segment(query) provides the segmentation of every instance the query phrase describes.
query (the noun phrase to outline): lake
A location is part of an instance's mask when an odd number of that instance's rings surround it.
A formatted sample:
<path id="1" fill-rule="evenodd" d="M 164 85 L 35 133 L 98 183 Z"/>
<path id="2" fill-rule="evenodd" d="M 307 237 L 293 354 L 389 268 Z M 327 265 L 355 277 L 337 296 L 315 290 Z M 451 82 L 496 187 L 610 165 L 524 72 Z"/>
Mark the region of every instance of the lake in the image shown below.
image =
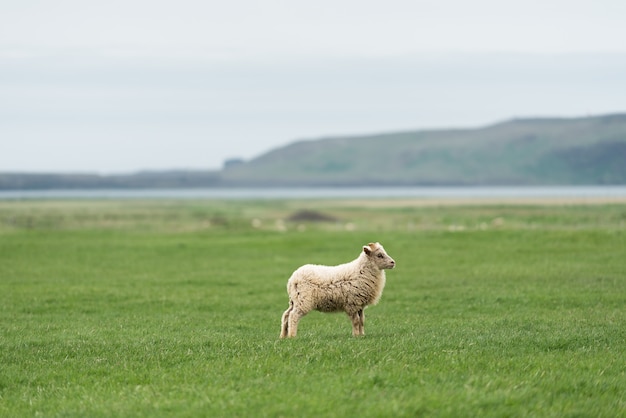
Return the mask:
<path id="1" fill-rule="evenodd" d="M 372 198 L 376 199 L 391 198 L 456 199 L 506 199 L 525 198 L 529 199 L 578 198 L 626 198 L 626 186 L 511 186 L 509 187 L 388 187 L 366 188 L 205 188 L 183 189 L 101 189 L 79 190 L 22 190 L 0 191 L 0 200 L 65 199 L 328 199 L 351 198 Z"/>

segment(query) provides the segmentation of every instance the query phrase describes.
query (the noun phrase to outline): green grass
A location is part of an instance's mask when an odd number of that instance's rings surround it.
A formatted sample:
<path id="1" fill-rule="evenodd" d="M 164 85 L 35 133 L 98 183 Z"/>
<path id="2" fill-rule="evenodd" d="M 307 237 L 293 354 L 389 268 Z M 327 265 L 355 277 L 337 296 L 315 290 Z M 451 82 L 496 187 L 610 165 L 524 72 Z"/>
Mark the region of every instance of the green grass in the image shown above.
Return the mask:
<path id="1" fill-rule="evenodd" d="M 0 202 L 0 416 L 458 416 L 570 416 L 616 417 L 626 416 L 626 205 L 591 206 L 469 206 L 425 207 L 402 201 L 378 201 L 367 207 L 357 202 L 322 201 L 74 202 Z M 380 304 L 366 310 L 366 337 L 353 339 L 347 316 L 312 313 L 301 321 L 297 339 L 278 340 L 281 313 L 287 308 L 286 281 L 293 269 L 307 262 L 333 264 L 351 260 L 368 241 L 381 241 L 399 265 L 387 274 L 387 285 Z M 339 221 L 323 224 L 282 222 L 291 212 L 304 207 L 333 215 Z"/>

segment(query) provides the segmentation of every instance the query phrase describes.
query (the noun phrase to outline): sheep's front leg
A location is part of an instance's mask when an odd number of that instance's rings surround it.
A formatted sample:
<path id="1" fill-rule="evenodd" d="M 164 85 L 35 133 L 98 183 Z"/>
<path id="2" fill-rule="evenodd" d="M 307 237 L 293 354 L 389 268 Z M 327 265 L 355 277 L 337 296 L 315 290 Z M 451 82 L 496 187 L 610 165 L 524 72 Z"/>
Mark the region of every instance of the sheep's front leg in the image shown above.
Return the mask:
<path id="1" fill-rule="evenodd" d="M 357 336 L 364 335 L 363 333 L 362 320 L 361 322 L 362 314 L 362 310 L 352 313 L 348 313 L 349 318 L 350 317 L 352 324 L 352 334 L 353 336 Z"/>
<path id="2" fill-rule="evenodd" d="M 358 312 L 359 320 L 359 335 L 365 335 L 364 332 L 364 309 L 360 309 Z"/>

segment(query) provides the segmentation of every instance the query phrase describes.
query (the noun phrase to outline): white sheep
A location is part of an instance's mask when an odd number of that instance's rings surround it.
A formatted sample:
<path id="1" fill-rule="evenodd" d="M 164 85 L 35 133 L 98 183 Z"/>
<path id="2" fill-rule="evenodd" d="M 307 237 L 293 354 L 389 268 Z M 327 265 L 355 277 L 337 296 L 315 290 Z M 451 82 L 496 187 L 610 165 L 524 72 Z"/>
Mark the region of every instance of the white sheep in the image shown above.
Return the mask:
<path id="1" fill-rule="evenodd" d="M 307 264 L 297 269 L 288 280 L 287 287 L 289 298 L 289 307 L 282 316 L 281 332 L 280 338 L 295 337 L 297 333 L 298 322 L 304 316 L 314 309 L 323 312 L 346 312 L 352 323 L 352 332 L 353 336 L 364 335 L 364 308 L 369 305 L 376 304 L 380 298 L 386 281 L 384 269 L 391 269 L 395 267 L 395 262 L 385 251 L 382 245 L 378 243 L 371 243 L 365 246 L 359 256 L 351 262 L 335 266 L 328 266 Z"/>

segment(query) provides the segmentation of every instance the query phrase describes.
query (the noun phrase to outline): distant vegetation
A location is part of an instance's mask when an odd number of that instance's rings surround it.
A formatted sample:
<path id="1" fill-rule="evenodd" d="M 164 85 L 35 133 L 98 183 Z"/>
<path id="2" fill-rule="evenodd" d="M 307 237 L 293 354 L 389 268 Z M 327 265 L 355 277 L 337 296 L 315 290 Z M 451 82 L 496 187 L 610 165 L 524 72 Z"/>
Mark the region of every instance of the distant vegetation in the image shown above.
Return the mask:
<path id="1" fill-rule="evenodd" d="M 478 129 L 418 131 L 355 137 L 341 137 L 297 142 L 282 148 L 274 150 L 247 163 L 225 170 L 221 174 L 222 182 L 230 184 L 358 186 L 375 185 L 521 185 L 578 184 L 626 184 L 626 114 L 572 119 L 532 119 L 514 120 Z"/>
<path id="2" fill-rule="evenodd" d="M 209 187 L 216 186 L 219 182 L 219 173 L 214 171 L 165 171 L 161 172 L 143 172 L 126 175 L 110 175 L 106 176 L 94 174 L 27 174 L 12 173 L 4 174 L 0 173 L 0 190 L 55 189 L 82 189 L 157 188 L 180 188 Z"/>
<path id="3" fill-rule="evenodd" d="M 188 171 L 146 172 L 129 175 L 101 176 L 90 174 L 0 174 L 0 189 L 109 188 L 163 188 L 253 186 L 333 186 L 444 185 L 571 185 L 626 184 L 626 113 L 604 116 L 567 119 L 525 119 L 513 120 L 478 129 L 416 131 L 363 136 L 329 138 L 301 141 L 270 151 L 250 161 L 229 160 L 222 171 Z"/>

